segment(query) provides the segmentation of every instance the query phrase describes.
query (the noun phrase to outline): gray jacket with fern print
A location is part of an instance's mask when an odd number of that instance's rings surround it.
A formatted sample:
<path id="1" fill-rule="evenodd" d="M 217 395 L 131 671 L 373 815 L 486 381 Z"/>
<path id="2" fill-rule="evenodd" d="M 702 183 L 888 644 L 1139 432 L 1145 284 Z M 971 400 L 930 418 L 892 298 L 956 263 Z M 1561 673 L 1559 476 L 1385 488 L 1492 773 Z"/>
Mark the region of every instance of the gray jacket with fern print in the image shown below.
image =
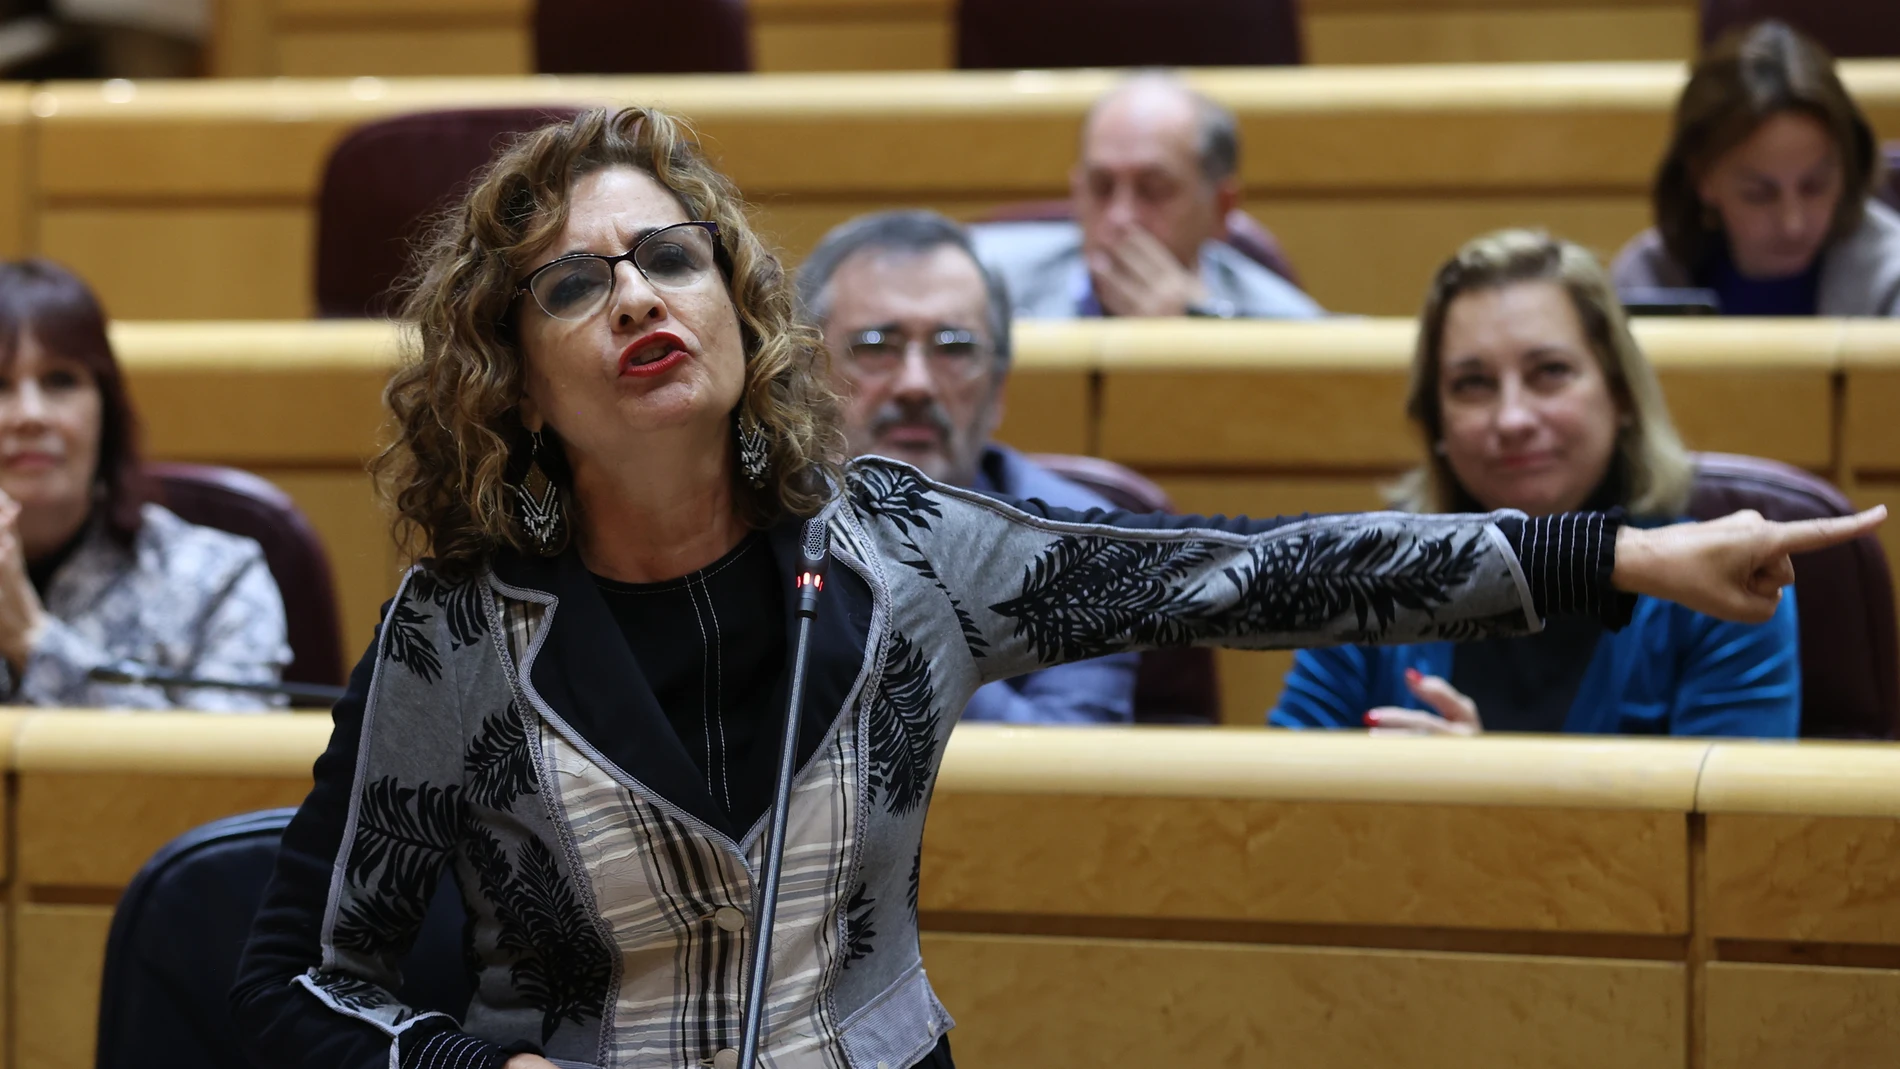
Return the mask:
<path id="1" fill-rule="evenodd" d="M 312 793 L 290 828 L 233 995 L 237 1019 L 258 1064 L 293 1066 L 498 1066 L 509 1051 L 538 1050 L 562 1067 L 731 1066 L 739 1035 L 754 875 L 761 870 L 765 826 L 731 827 L 671 729 L 576 554 L 550 559 L 503 557 L 476 579 L 450 586 L 424 566 L 411 570 L 387 611 L 377 645 L 358 667 Z M 1473 636 L 1535 630 L 1544 611 L 1604 611 L 1615 521 L 1600 517 L 1354 515 L 1259 521 L 1075 513 L 943 487 L 898 462 L 866 457 L 849 466 L 845 491 L 825 513 L 833 559 L 814 635 L 773 961 L 763 1062 L 778 1069 L 897 1069 L 922 1060 L 952 1022 L 926 980 L 917 937 L 919 850 L 931 786 L 954 719 L 978 685 L 1051 665 L 1128 649 L 1187 643 L 1269 647 Z M 460 1020 L 403 1005 L 397 967 L 445 870 L 453 870 L 470 918 L 465 937 L 475 996 Z M 798 522 L 770 532 L 787 591 L 797 562 Z"/>

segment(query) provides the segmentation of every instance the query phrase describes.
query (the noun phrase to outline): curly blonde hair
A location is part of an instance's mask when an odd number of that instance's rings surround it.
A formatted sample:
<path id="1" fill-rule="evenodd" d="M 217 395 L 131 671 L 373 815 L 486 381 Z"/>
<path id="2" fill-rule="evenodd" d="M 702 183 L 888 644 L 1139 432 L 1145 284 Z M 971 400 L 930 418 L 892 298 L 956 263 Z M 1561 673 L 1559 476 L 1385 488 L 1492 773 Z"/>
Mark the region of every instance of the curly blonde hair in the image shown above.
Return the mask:
<path id="1" fill-rule="evenodd" d="M 624 165 L 647 173 L 678 199 L 688 217 L 718 224 L 720 264 L 741 325 L 746 377 L 740 407 L 763 427 L 770 448 L 770 476 L 762 489 L 734 475 L 734 496 L 742 518 L 753 528 L 818 513 L 834 491 L 844 455 L 840 400 L 832 387 L 828 353 L 818 333 L 798 319 L 789 276 L 752 229 L 736 187 L 706 161 L 685 123 L 654 108 L 592 110 L 521 137 L 480 174 L 466 197 L 437 221 L 421 244 L 399 318 L 410 330 L 410 357 L 390 380 L 383 396 L 394 418 L 396 438 L 371 463 L 378 485 L 395 506 L 397 540 L 413 556 L 432 553 L 434 567 L 448 574 L 470 574 L 504 546 L 530 552 L 509 484 L 526 473 L 532 442 L 520 419 L 524 364 L 516 332 L 517 290 L 532 255 L 565 229 L 575 183 L 594 172 Z M 564 457 L 542 465 L 558 484 L 566 484 Z M 571 486 L 561 485 L 563 504 L 573 515 Z"/>

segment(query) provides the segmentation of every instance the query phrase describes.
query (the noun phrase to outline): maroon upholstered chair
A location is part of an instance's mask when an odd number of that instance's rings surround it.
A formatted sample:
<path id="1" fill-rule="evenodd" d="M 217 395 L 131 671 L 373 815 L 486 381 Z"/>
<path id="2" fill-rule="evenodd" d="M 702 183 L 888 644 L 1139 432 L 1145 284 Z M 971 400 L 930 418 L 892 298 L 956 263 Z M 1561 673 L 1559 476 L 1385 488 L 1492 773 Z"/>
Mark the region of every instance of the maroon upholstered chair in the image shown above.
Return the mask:
<path id="1" fill-rule="evenodd" d="M 1297 0 L 960 0 L 958 7 L 958 67 L 969 69 L 1173 66 L 1245 66 L 1298 64 L 1303 59 Z"/>
<path id="2" fill-rule="evenodd" d="M 1900 56 L 1900 16 L 1891 0 L 1701 0 L 1701 38 L 1705 46 L 1732 29 L 1769 19 L 1783 20 L 1839 57 L 1881 57 Z"/>
<path id="3" fill-rule="evenodd" d="M 1243 255 L 1269 269 L 1297 287 L 1300 283 L 1296 271 L 1277 240 L 1263 224 L 1249 213 L 1236 207 L 1226 218 L 1226 233 L 1223 239 Z M 1068 199 L 1020 202 L 1001 206 L 985 214 L 980 222 L 1066 222 L 1074 219 L 1072 204 Z"/>
<path id="4" fill-rule="evenodd" d="M 280 488 L 253 474 L 231 468 L 179 463 L 151 463 L 145 469 L 160 488 L 160 503 L 187 521 L 254 539 L 260 544 L 283 599 L 293 660 L 283 673 L 285 681 L 336 686 L 344 683 L 339 615 L 330 565 L 324 548 L 306 517 Z"/>
<path id="5" fill-rule="evenodd" d="M 1893 739 L 1900 730 L 1900 654 L 1896 654 L 1896 629 L 1892 583 L 1887 559 L 1879 541 L 1870 535 L 1848 544 L 1795 557 L 1795 591 L 1801 647 L 1803 736 Z M 1698 455 L 1689 514 L 1694 519 L 1711 519 L 1750 508 L 1775 521 L 1853 514 L 1854 508 L 1836 488 L 1818 477 L 1780 463 L 1751 457 L 1708 453 Z"/>
<path id="6" fill-rule="evenodd" d="M 355 317 L 384 314 L 394 310 L 390 288 L 406 271 L 410 247 L 427 221 L 467 189 L 469 181 L 514 136 L 578 114 L 573 107 L 523 107 L 424 112 L 397 116 L 359 126 L 341 141 L 328 158 L 319 193 L 316 280 L 318 313 L 327 317 Z"/>
<path id="7" fill-rule="evenodd" d="M 745 72 L 752 69 L 749 22 L 744 0 L 536 0 L 534 26 L 537 70 L 542 73 L 611 74 Z"/>
<path id="8" fill-rule="evenodd" d="M 1883 147 L 1884 163 L 1884 171 L 1880 184 L 1874 191 L 1874 195 L 1883 201 L 1890 207 L 1900 209 L 1900 142 L 1889 142 Z"/>
<path id="9" fill-rule="evenodd" d="M 1137 723 L 1208 724 L 1219 723 L 1219 693 L 1214 652 L 1206 648 L 1152 649 L 1139 656 L 1133 717 Z M 1098 493 L 1119 508 L 1134 512 L 1172 512 L 1173 506 L 1168 494 L 1153 482 L 1120 464 L 1094 457 L 1057 454 L 1031 454 L 1028 459 L 1050 471 Z"/>

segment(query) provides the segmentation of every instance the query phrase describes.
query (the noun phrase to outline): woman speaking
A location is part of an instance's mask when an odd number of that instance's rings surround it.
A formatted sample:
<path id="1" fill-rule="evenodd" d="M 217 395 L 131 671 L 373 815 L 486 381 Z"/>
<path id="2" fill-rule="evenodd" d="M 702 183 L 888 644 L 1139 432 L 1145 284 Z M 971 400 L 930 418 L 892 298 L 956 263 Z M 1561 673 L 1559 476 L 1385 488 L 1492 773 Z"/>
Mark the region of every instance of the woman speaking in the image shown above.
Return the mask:
<path id="1" fill-rule="evenodd" d="M 1600 514 L 1368 515 L 1233 522 L 1012 506 L 930 482 L 905 465 L 873 457 L 846 465 L 822 342 L 795 321 L 787 277 L 747 224 L 742 201 L 666 114 L 592 112 L 526 137 L 499 158 L 433 239 L 406 310 L 421 351 L 388 387 L 399 435 L 380 463 L 402 520 L 431 555 L 407 573 L 342 703 L 312 791 L 289 828 L 232 997 L 253 1060 L 272 1067 L 736 1066 L 754 884 L 762 863 L 793 617 L 790 594 L 807 522 L 822 523 L 832 552 L 804 692 L 761 1061 L 778 1068 L 949 1066 L 948 1017 L 924 978 L 915 922 L 919 850 L 934 774 L 957 713 L 981 683 L 1117 650 L 1194 642 L 1255 647 L 1476 637 L 1536 630 L 1549 615 L 1590 614 L 1618 626 L 1634 593 L 1673 599 L 1727 618 L 1767 619 L 1792 573 L 1787 554 L 1859 535 L 1880 517 L 1779 526 L 1751 516 L 1645 531 Z M 400 1005 L 396 965 L 449 865 L 464 896 L 474 997 L 462 1021 Z"/>

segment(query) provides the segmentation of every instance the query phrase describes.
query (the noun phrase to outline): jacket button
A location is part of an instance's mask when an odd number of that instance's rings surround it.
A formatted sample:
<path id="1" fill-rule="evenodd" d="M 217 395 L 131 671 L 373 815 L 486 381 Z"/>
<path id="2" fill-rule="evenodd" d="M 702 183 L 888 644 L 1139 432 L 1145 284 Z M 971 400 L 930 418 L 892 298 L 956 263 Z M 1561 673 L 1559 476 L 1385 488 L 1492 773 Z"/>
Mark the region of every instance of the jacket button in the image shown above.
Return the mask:
<path id="1" fill-rule="evenodd" d="M 733 1048 L 725 1048 L 717 1051 L 712 1060 L 713 1069 L 737 1069 L 739 1058 L 739 1052 Z"/>
<path id="2" fill-rule="evenodd" d="M 740 910 L 729 906 L 719 908 L 714 915 L 714 923 L 721 929 L 727 932 L 739 932 L 746 927 L 746 915 Z"/>

